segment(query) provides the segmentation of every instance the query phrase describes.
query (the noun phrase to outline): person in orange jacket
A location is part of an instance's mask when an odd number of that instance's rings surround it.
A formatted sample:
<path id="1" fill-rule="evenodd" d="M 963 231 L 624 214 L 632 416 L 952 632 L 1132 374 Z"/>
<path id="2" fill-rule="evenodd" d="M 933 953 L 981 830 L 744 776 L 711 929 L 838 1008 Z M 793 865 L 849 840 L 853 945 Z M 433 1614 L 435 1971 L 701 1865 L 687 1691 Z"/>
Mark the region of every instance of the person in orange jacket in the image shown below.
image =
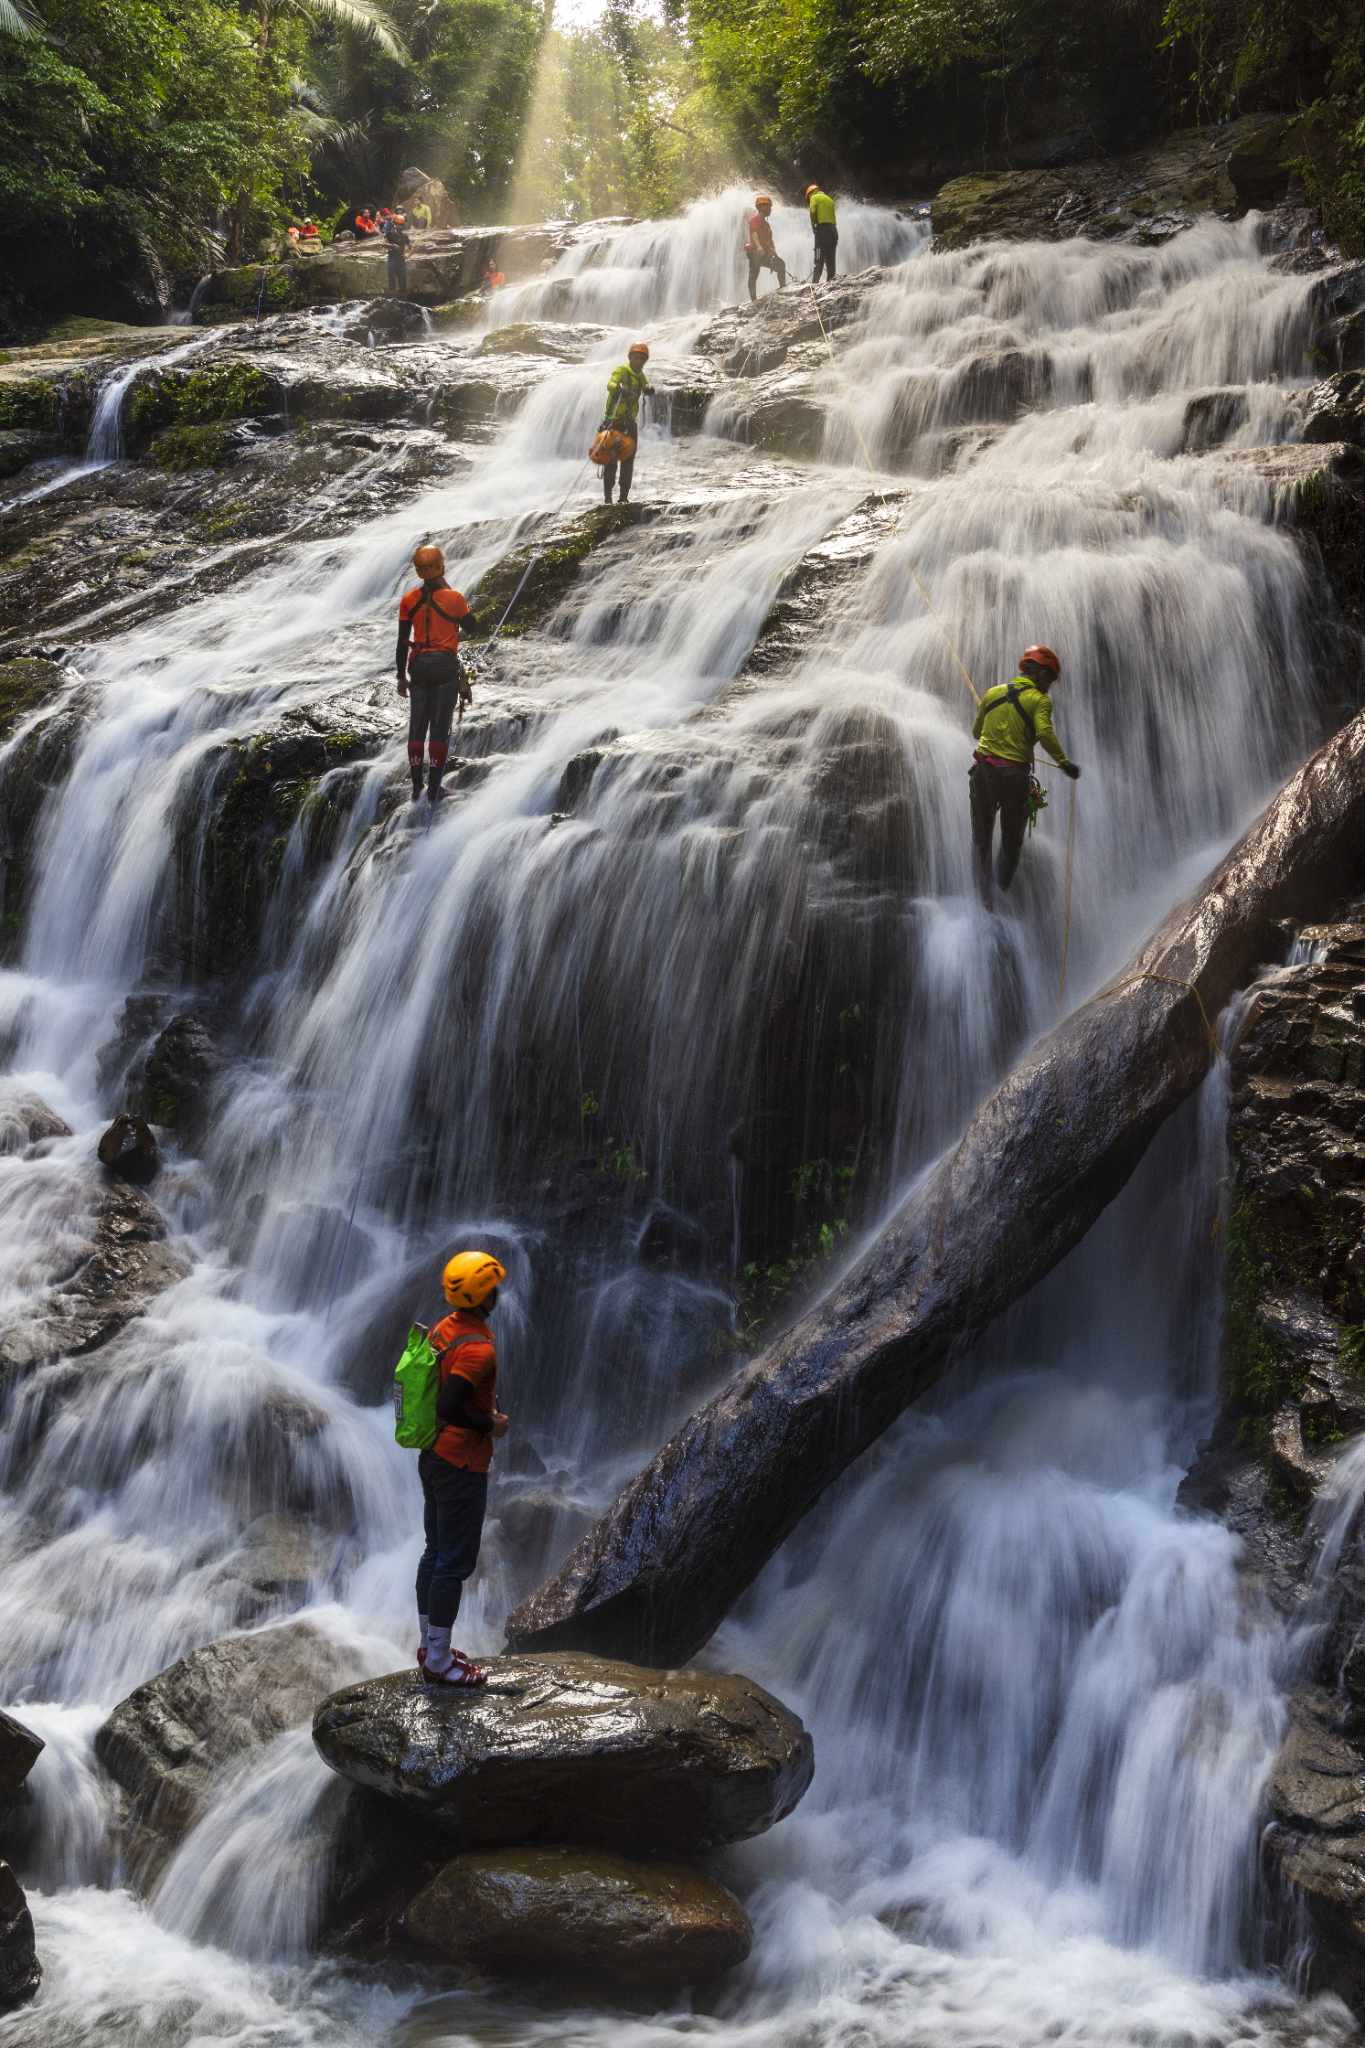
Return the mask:
<path id="1" fill-rule="evenodd" d="M 423 1491 L 425 1543 L 415 1583 L 420 1635 L 417 1662 L 427 1684 L 472 1687 L 486 1682 L 484 1670 L 451 1642 L 464 1588 L 476 1565 L 487 1504 L 488 1478 L 494 1442 L 506 1434 L 510 1420 L 496 1404 L 497 1349 L 489 1321 L 507 1270 L 493 1255 L 472 1249 L 455 1255 L 444 1265 L 442 1291 L 452 1311 L 430 1327 L 427 1338 L 438 1360 L 440 1378 L 436 1410 L 439 1431 L 432 1446 L 419 1454 L 419 1475 Z"/>
<path id="2" fill-rule="evenodd" d="M 398 694 L 410 700 L 410 711 L 407 749 L 414 802 L 422 796 L 424 743 L 430 756 L 426 792 L 429 803 L 440 800 L 454 713 L 458 699 L 469 700 L 470 692 L 459 657 L 461 630 L 476 631 L 479 623 L 462 593 L 448 585 L 442 551 L 431 544 L 416 549 L 412 563 L 422 581 L 402 594 L 395 657 Z"/>
<path id="3" fill-rule="evenodd" d="M 748 289 L 751 302 L 757 299 L 757 281 L 761 269 L 770 269 L 776 274 L 779 289 L 785 287 L 787 280 L 786 266 L 776 251 L 771 224 L 772 200 L 768 194 L 759 193 L 754 200 L 755 211 L 747 217 L 744 250 L 748 263 Z"/>

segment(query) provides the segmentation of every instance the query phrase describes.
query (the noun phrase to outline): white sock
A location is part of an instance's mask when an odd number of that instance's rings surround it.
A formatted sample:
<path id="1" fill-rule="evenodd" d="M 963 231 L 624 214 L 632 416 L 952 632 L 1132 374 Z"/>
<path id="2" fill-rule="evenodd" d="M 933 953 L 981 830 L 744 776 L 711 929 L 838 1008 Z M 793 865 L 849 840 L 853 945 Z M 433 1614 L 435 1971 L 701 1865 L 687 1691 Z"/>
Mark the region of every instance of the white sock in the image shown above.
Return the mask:
<path id="1" fill-rule="evenodd" d="M 427 1637 L 427 1667 L 439 1674 L 449 1669 L 453 1661 L 451 1649 L 451 1627 L 439 1628 L 429 1625 Z"/>
<path id="2" fill-rule="evenodd" d="M 430 1629 L 429 1616 L 419 1613 L 420 1644 L 423 1651 L 428 1648 Z"/>

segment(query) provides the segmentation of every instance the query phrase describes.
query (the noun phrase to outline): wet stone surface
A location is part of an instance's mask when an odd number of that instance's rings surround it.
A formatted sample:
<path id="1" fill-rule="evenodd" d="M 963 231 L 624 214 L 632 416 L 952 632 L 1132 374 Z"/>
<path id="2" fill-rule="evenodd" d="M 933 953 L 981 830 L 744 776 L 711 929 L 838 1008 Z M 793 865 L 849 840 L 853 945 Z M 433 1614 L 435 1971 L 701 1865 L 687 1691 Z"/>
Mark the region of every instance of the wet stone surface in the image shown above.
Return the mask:
<path id="1" fill-rule="evenodd" d="M 492 1659 L 485 1688 L 444 1694 L 407 1671 L 351 1687 L 322 1703 L 314 1718 L 314 1744 L 332 1769 L 425 1815 L 468 1846 L 573 1839 L 658 1854 L 691 1853 L 761 1833 L 793 1809 L 810 1783 L 814 1765 L 811 1739 L 796 1717 L 749 1679 L 695 1671 L 658 1672 L 585 1655 L 546 1655 Z"/>

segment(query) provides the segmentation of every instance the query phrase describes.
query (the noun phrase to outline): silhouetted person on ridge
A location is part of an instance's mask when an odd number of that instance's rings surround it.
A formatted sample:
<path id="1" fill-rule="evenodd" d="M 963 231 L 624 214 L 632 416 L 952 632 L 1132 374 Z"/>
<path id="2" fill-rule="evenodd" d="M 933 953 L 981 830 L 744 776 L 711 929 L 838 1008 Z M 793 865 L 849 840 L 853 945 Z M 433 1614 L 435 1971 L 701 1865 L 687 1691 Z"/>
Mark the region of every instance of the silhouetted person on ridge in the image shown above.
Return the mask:
<path id="1" fill-rule="evenodd" d="M 1000 818 L 1001 834 L 996 878 L 1004 891 L 1009 889 L 1018 865 L 1029 815 L 1029 796 L 1035 746 L 1041 743 L 1063 773 L 1075 780 L 1081 769 L 1069 760 L 1053 728 L 1050 692 L 1060 677 L 1060 659 L 1050 648 L 1038 644 L 1026 650 L 1013 681 L 989 688 L 979 701 L 972 733 L 978 744 L 968 776 L 977 888 L 987 909 L 992 905 L 991 855 L 997 812 Z"/>

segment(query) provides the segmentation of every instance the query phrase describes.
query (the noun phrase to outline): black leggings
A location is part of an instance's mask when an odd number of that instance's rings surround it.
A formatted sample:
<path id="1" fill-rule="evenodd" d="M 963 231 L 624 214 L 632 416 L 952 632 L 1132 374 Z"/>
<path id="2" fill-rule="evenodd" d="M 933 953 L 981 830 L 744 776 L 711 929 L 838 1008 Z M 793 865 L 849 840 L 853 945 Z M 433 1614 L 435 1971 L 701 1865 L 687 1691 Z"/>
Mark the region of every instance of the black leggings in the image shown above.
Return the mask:
<path id="1" fill-rule="evenodd" d="M 429 736 L 433 745 L 448 746 L 459 689 L 457 673 L 453 673 L 448 681 L 434 682 L 409 681 L 409 696 L 410 710 L 408 740 L 410 749 L 415 746 L 419 757 L 423 743 Z"/>
<path id="2" fill-rule="evenodd" d="M 828 281 L 834 281 L 836 273 L 836 258 L 838 239 L 837 225 L 819 224 L 814 226 L 814 259 L 812 283 L 821 282 L 822 265 Z"/>
<path id="3" fill-rule="evenodd" d="M 425 1614 L 434 1628 L 452 1628 L 458 1614 L 464 1581 L 472 1575 L 478 1559 L 487 1501 L 488 1476 L 451 1465 L 430 1449 L 419 1455 L 419 1474 L 423 1490 L 425 1546 L 417 1571 L 416 1594 L 418 1613 Z"/>
<path id="4" fill-rule="evenodd" d="M 619 466 L 621 499 L 625 500 L 629 495 L 632 483 L 635 458 L 633 454 L 621 461 Z M 603 466 L 604 499 L 607 503 L 611 502 L 612 492 L 617 480 L 618 465 L 614 461 Z"/>
<path id="5" fill-rule="evenodd" d="M 1030 772 L 1027 767 L 975 761 L 969 772 L 970 800 L 977 886 L 984 903 L 991 902 L 991 859 L 995 820 L 998 813 L 1001 828 L 997 875 L 1000 887 L 1008 890 L 1018 865 L 1027 826 Z"/>

